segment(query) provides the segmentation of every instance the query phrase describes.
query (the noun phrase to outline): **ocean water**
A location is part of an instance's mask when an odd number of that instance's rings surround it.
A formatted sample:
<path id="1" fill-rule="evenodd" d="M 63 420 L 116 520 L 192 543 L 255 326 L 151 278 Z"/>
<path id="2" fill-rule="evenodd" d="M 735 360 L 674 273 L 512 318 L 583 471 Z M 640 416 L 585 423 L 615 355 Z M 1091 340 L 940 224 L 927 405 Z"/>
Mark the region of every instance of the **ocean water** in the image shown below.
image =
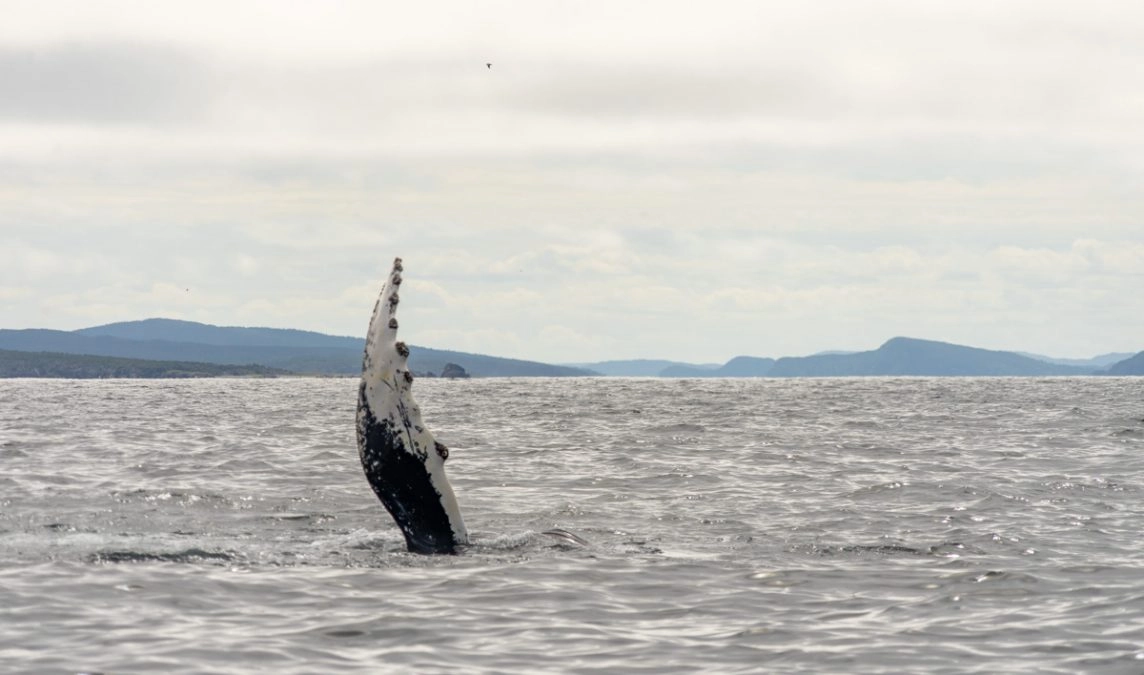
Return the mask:
<path id="1" fill-rule="evenodd" d="M 461 556 L 421 556 L 405 552 L 401 535 L 370 491 L 358 464 L 354 435 L 355 381 L 348 379 L 121 381 L 0 380 L 0 672 L 311 672 L 767 672 L 1006 673 L 1144 672 L 1144 378 L 760 379 L 756 380 L 548 379 L 418 381 L 414 387 L 428 426 L 453 450 L 447 467 L 474 542 Z M 587 546 L 539 533 L 556 526 L 585 538 Z"/>

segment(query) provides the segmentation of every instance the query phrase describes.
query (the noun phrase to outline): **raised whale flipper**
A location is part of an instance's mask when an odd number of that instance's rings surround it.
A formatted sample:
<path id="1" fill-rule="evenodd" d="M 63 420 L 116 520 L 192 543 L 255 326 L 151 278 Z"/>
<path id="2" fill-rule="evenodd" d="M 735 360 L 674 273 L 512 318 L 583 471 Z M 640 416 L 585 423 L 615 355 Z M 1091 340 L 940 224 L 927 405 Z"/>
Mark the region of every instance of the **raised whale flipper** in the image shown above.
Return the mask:
<path id="1" fill-rule="evenodd" d="M 396 342 L 398 290 L 401 283 L 402 261 L 397 258 L 374 308 L 366 340 L 357 410 L 357 439 L 360 458 L 369 484 L 402 530 L 409 550 L 418 553 L 455 553 L 458 546 L 468 544 L 467 532 L 455 497 L 444 470 L 448 449 L 434 439 L 421 420 L 420 410 L 410 393 L 413 377 L 407 366 L 409 348 L 402 342 Z"/>

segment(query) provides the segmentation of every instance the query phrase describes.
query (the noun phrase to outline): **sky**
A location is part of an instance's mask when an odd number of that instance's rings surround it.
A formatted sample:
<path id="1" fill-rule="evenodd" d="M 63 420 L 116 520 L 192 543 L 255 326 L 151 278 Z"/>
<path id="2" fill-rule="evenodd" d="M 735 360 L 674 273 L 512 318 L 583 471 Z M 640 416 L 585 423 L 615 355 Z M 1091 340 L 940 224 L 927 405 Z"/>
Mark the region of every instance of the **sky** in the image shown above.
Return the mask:
<path id="1" fill-rule="evenodd" d="M 1144 2 L 976 1 L 657 2 L 532 0 L 528 2 L 50 1 L 0 2 L 0 328 L 74 328 L 153 317 L 362 335 L 392 257 L 404 258 L 401 335 L 412 344 L 560 363 L 643 357 L 718 363 L 737 355 L 778 356 L 874 348 L 894 335 L 1069 358 L 1144 348 Z"/>

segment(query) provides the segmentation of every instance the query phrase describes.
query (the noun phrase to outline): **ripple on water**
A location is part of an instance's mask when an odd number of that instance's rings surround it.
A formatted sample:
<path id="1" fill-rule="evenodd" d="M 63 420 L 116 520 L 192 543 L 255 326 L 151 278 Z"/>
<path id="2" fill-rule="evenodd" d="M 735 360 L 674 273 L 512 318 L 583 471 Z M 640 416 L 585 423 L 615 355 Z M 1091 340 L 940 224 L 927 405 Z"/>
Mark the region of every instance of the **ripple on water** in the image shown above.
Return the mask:
<path id="1" fill-rule="evenodd" d="M 353 440 L 354 380 L 102 382 L 0 381 L 0 605 L 22 620 L 0 626 L 0 652 L 17 671 L 417 672 L 760 672 L 1136 672 L 1144 658 L 1137 627 L 1144 622 L 1144 572 L 1137 545 L 1144 518 L 1137 498 L 1144 476 L 1144 436 L 1139 433 L 1141 380 L 1109 378 L 989 379 L 902 379 L 849 380 L 531 380 L 417 381 L 426 421 L 454 449 L 448 468 L 473 539 L 463 556 L 413 555 L 361 476 Z M 45 410 L 74 410 L 71 425 L 48 424 Z"/>

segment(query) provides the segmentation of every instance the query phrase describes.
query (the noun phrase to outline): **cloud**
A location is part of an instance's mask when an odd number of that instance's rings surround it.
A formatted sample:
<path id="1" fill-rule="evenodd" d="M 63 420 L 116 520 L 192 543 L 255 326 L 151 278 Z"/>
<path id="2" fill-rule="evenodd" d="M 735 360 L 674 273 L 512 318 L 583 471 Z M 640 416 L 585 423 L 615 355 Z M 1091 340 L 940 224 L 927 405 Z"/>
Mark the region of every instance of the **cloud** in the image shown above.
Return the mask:
<path id="1" fill-rule="evenodd" d="M 209 109 L 210 101 L 206 87 L 209 76 L 205 67 L 187 52 L 157 45 L 105 43 L 70 43 L 18 49 L 0 47 L 0 120 L 32 121 L 37 123 L 78 121 L 119 124 L 170 124 L 200 118 Z"/>
<path id="2" fill-rule="evenodd" d="M 836 93 L 827 91 L 809 74 L 790 68 L 744 65 L 729 69 L 712 69 L 689 65 L 684 61 L 625 63 L 585 62 L 546 63 L 543 68 L 530 69 L 518 84 L 500 85 L 497 92 L 508 107 L 563 117 L 601 118 L 605 121 L 671 119 L 732 119 L 750 116 L 792 116 L 809 113 L 828 105 L 841 103 Z"/>
<path id="3" fill-rule="evenodd" d="M 1140 292 L 1144 111 L 1140 9 L 1132 3 L 987 2 L 757 3 L 659 3 L 651 21 L 645 3 L 504 2 L 388 5 L 255 2 L 112 2 L 27 5 L 0 26 L 0 288 L 33 289 L 3 296 L 7 325 L 71 326 L 164 313 L 218 323 L 284 325 L 358 335 L 391 257 L 403 254 L 409 271 L 403 327 L 417 343 L 563 361 L 642 355 L 713 360 L 743 353 L 767 355 L 875 345 L 894 333 L 1061 354 L 1138 348 Z"/>

